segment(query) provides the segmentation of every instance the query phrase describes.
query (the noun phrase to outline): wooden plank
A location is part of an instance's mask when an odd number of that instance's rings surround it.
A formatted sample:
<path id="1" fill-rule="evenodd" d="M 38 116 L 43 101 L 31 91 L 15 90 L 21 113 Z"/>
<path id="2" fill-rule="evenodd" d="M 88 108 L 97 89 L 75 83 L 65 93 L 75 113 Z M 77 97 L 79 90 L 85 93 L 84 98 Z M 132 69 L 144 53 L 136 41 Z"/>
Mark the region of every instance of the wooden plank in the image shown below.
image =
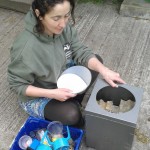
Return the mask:
<path id="1" fill-rule="evenodd" d="M 118 71 L 128 84 L 145 88 L 144 89 L 144 93 L 138 120 L 137 127 L 141 129 L 139 130 L 149 137 L 150 137 L 149 126 L 149 121 L 148 121 L 150 109 L 150 103 L 149 105 L 150 95 L 150 53 L 149 49 L 150 45 L 150 30 L 149 21 L 145 20 L 138 20 L 134 18 L 120 16 L 117 11 L 115 5 L 96 5 L 88 3 L 86 4 L 81 4 L 77 6 L 75 15 L 76 17 L 76 24 L 75 26 L 79 32 L 79 36 L 84 44 L 92 48 L 94 52 L 102 56 L 105 65 L 114 70 Z M 18 106 L 17 101 L 17 96 L 9 90 L 9 86 L 7 80 L 7 66 L 9 63 L 9 51 L 12 44 L 16 36 L 23 30 L 24 22 L 24 14 L 4 9 L 0 9 L 0 52 L 0 119 L 0 132 L 5 135 L 0 136 L 0 146 L 2 150 L 6 150 L 12 141 L 12 140 L 17 133 L 22 124 L 27 117 L 24 111 Z M 136 150 L 141 149 L 145 150 L 150 149 L 149 144 L 145 145 L 138 141 L 137 141 L 135 137 L 132 150 Z M 87 148 L 84 139 L 83 139 L 81 147 L 82 150 L 92 150 L 92 148 Z M 84 105 L 86 105 L 91 89 L 90 89 L 85 98 L 86 98 Z M 5 137 L 10 137 L 6 138 L 6 142 L 4 142 Z"/>
<path id="2" fill-rule="evenodd" d="M 14 1 L 10 0 L 1 0 L 0 3 L 0 7 L 10 9 L 16 11 L 23 12 L 21 13 L 26 13 L 29 9 L 31 5 L 27 2 L 23 1 L 25 2 Z"/>

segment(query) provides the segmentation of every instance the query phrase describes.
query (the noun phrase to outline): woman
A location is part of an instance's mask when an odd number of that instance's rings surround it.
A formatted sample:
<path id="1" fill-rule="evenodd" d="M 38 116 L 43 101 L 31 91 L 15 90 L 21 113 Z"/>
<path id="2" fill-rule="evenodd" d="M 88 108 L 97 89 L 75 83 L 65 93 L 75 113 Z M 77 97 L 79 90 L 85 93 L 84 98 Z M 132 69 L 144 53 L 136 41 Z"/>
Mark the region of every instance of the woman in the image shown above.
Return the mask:
<path id="1" fill-rule="evenodd" d="M 75 4 L 74 0 L 34 0 L 32 4 L 32 8 L 27 14 L 25 18 L 25 29 L 18 37 L 14 43 L 11 49 L 11 62 L 8 68 L 8 80 L 10 84 L 11 89 L 15 91 L 18 95 L 19 104 L 28 114 L 36 117 L 43 118 L 49 120 L 58 120 L 67 125 L 79 125 L 82 121 L 82 116 L 80 111 L 80 107 L 78 104 L 77 99 L 83 97 L 72 93 L 69 89 L 65 89 L 57 88 L 56 83 L 58 78 L 63 71 L 67 68 L 75 64 L 85 66 L 94 71 L 101 74 L 106 81 L 113 87 L 117 87 L 117 84 L 114 82 L 125 83 L 120 77 L 119 74 L 105 67 L 93 53 L 90 49 L 82 45 L 78 39 L 76 32 L 72 26 L 70 25 L 68 21 L 71 15 L 73 22 L 74 20 L 73 16 Z"/>

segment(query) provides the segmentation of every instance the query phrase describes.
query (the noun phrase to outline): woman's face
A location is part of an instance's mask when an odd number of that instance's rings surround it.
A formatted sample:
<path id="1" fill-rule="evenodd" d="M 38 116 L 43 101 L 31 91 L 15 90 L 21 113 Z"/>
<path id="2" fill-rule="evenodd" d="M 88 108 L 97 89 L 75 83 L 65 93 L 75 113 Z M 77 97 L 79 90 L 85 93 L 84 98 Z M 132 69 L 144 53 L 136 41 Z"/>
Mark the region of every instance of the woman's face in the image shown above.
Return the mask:
<path id="1" fill-rule="evenodd" d="M 65 0 L 63 3 L 57 4 L 54 6 L 52 10 L 43 17 L 41 19 L 42 24 L 43 24 L 45 29 L 45 33 L 49 35 L 57 34 L 61 34 L 66 25 L 71 14 L 71 7 L 69 2 Z"/>

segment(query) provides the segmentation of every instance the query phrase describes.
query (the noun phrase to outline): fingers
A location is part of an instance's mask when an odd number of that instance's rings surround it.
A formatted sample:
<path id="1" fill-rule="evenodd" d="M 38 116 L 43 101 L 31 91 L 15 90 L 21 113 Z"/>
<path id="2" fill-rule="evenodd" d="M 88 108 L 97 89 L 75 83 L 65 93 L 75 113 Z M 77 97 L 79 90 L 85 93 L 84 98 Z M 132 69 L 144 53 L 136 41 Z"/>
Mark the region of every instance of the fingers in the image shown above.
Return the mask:
<path id="1" fill-rule="evenodd" d="M 119 86 L 115 83 L 118 82 L 116 83 L 126 84 L 126 82 L 122 79 L 121 78 L 119 73 L 116 73 L 114 76 L 107 79 L 105 80 L 113 87 L 117 87 Z"/>
<path id="2" fill-rule="evenodd" d="M 63 102 L 67 100 L 76 96 L 78 94 L 72 93 L 72 91 L 71 90 L 63 88 L 59 88 L 52 90 L 54 91 L 52 96 L 50 98 L 56 99 L 57 100 Z"/>
<path id="3" fill-rule="evenodd" d="M 117 73 L 113 81 L 115 81 L 119 83 L 126 84 L 126 82 L 122 79 L 121 78 L 119 73 Z"/>
<path id="4" fill-rule="evenodd" d="M 59 88 L 65 92 L 70 92 L 71 94 L 72 91 L 70 89 L 64 88 Z"/>
<path id="5" fill-rule="evenodd" d="M 107 81 L 112 87 L 116 87 L 117 89 L 118 85 L 112 80 L 108 81 Z"/>
<path id="6" fill-rule="evenodd" d="M 70 97 L 75 97 L 77 94 L 74 93 L 69 89 L 62 88 L 61 90 L 62 90 L 66 93 L 66 97 L 67 95 L 70 99 Z"/>
<path id="7" fill-rule="evenodd" d="M 73 97 L 74 97 L 74 95 L 72 96 L 65 96 L 65 97 L 61 99 L 61 101 L 65 101 Z"/>
<path id="8" fill-rule="evenodd" d="M 60 101 L 63 102 L 67 100 L 69 98 L 64 97 L 66 98 L 60 98 Z"/>
<path id="9" fill-rule="evenodd" d="M 77 94 L 70 92 L 65 94 L 68 94 L 66 95 L 67 97 L 68 98 L 75 97 Z"/>
<path id="10" fill-rule="evenodd" d="M 116 80 L 118 83 L 126 84 L 126 83 L 123 79 L 119 78 Z"/>
<path id="11" fill-rule="evenodd" d="M 63 99 L 62 100 L 62 101 L 66 101 L 68 99 L 65 98 Z"/>
<path id="12" fill-rule="evenodd" d="M 126 82 L 121 78 L 119 73 L 117 73 L 117 79 L 114 81 L 117 81 L 119 83 L 126 84 Z"/>
<path id="13" fill-rule="evenodd" d="M 68 89 L 61 88 L 60 90 L 61 92 L 61 96 L 60 100 L 63 101 L 65 101 L 71 98 L 76 96 L 78 94 L 72 93 L 72 91 Z"/>

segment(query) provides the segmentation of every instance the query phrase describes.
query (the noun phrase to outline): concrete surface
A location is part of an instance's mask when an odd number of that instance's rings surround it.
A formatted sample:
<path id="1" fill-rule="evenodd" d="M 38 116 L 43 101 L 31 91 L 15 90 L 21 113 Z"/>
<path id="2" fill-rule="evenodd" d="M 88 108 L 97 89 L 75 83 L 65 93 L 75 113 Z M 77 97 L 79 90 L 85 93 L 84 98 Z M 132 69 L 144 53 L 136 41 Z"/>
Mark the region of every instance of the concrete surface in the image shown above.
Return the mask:
<path id="1" fill-rule="evenodd" d="M 124 16 L 137 17 L 135 18 L 149 19 L 150 21 L 150 0 L 148 3 L 148 0 L 124 0 L 121 6 L 120 10 L 120 14 Z"/>
<path id="2" fill-rule="evenodd" d="M 129 17 L 123 17 L 119 15 L 117 10 L 118 6 L 109 4 L 100 5 L 96 5 L 89 3 L 85 4 L 78 4 L 78 5 L 75 11 L 76 20 L 76 24 L 75 26 L 79 33 L 80 38 L 83 43 L 93 49 L 94 52 L 102 56 L 104 60 L 104 64 L 108 67 L 114 70 L 119 72 L 123 79 L 129 84 L 135 86 L 144 88 L 144 92 L 140 110 L 138 117 L 137 128 L 135 133 L 133 145 L 132 150 L 150 150 L 150 82 L 150 49 L 149 51 L 150 43 L 150 21 L 146 20 L 133 18 Z M 23 19 L 25 15 L 21 13 L 1 8 L 0 11 L 0 76 L 0 150 L 8 150 L 10 145 L 27 117 L 28 117 L 22 109 L 18 107 L 17 100 L 17 96 L 13 92 L 9 90 L 9 86 L 7 82 L 7 66 L 10 62 L 9 55 L 9 51 L 13 42 L 15 38 L 23 29 L 24 23 Z M 92 150 L 92 148 L 87 148 L 84 138 L 83 138 L 80 150 Z M 85 97 L 84 102 L 85 106 L 90 94 L 90 90 Z"/>

